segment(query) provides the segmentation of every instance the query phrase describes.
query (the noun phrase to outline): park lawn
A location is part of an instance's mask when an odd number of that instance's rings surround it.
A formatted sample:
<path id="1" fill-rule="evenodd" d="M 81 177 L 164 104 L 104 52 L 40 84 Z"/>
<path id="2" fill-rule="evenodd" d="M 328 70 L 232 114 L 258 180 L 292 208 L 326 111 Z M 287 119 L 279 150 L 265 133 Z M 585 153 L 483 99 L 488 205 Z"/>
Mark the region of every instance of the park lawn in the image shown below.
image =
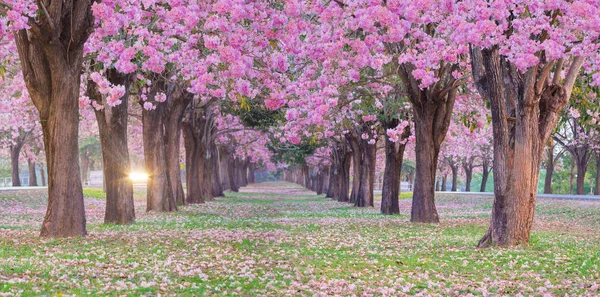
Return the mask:
<path id="1" fill-rule="evenodd" d="M 384 217 L 378 213 L 378 208 L 360 209 L 316 195 L 292 184 L 271 183 L 255 185 L 205 204 L 180 207 L 180 212 L 166 214 L 144 213 L 144 203 L 136 200 L 137 222 L 128 226 L 104 225 L 102 221 L 104 199 L 86 198 L 89 236 L 83 238 L 61 239 L 41 239 L 36 236 L 43 217 L 46 197 L 44 191 L 25 191 L 0 194 L 0 295 L 48 296 L 69 295 L 154 296 L 158 294 L 192 296 L 354 296 L 403 296 L 419 294 L 444 296 L 459 295 L 522 295 L 545 296 L 583 295 L 594 296 L 600 294 L 600 202 L 583 201 L 539 200 L 531 245 L 514 248 L 476 249 L 475 245 L 487 228 L 492 198 L 450 196 L 436 198 L 442 224 L 434 225 L 408 223 L 411 199 L 400 199 L 401 215 Z"/>

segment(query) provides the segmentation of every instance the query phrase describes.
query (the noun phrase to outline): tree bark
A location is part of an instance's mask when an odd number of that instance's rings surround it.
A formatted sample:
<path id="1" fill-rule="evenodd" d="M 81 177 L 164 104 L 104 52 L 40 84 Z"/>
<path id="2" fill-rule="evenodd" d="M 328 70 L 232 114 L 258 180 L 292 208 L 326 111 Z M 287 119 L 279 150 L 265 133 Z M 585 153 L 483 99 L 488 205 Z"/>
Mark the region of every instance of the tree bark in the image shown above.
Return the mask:
<path id="1" fill-rule="evenodd" d="M 544 185 L 544 194 L 552 194 L 552 178 L 554 171 L 554 146 L 552 145 L 548 145 L 547 149 L 546 166 L 546 173 Z"/>
<path id="2" fill-rule="evenodd" d="M 174 198 L 178 205 L 185 205 L 185 196 L 182 183 L 181 174 L 180 154 L 182 121 L 187 107 L 192 102 L 192 95 L 189 93 L 177 87 L 168 95 L 167 103 L 168 111 L 165 120 L 166 146 L 166 161 L 168 168 L 168 173 Z"/>
<path id="3" fill-rule="evenodd" d="M 596 175 L 594 191 L 594 195 L 600 195 L 600 152 L 596 152 L 595 156 L 596 164 Z"/>
<path id="4" fill-rule="evenodd" d="M 121 74 L 114 70 L 107 70 L 106 75 L 108 80 L 113 84 L 125 86 L 126 92 L 121 98 L 121 104 L 112 107 L 108 105 L 102 95 L 98 90 L 98 86 L 91 80 L 88 81 L 87 96 L 105 107 L 101 110 L 95 109 L 96 120 L 98 124 L 102 155 L 104 184 L 104 189 L 106 193 L 106 203 L 104 223 L 127 224 L 135 222 L 135 213 L 133 197 L 133 185 L 129 177 L 130 169 L 130 162 L 128 146 L 128 122 L 129 92 L 130 78 L 126 75 Z M 82 163 L 84 175 L 89 167 L 87 152 L 84 152 L 85 159 L 82 154 Z"/>
<path id="5" fill-rule="evenodd" d="M 147 211 L 154 211 L 165 212 L 176 211 L 177 209 L 168 172 L 168 167 L 166 159 L 164 116 L 167 107 L 165 102 L 157 104 L 155 110 L 142 110 L 143 139 L 146 170 L 149 175 L 147 185 Z"/>
<path id="6" fill-rule="evenodd" d="M 398 214 L 399 212 L 399 201 L 401 177 L 401 173 L 404 153 L 406 145 L 405 139 L 411 134 L 409 128 L 407 125 L 401 138 L 396 142 L 392 142 L 389 137 L 385 137 L 385 166 L 383 178 L 382 190 L 381 213 L 385 215 Z M 395 119 L 384 123 L 384 129 L 392 129 L 398 126 L 399 120 Z M 437 185 L 439 189 L 439 180 Z"/>
<path id="7" fill-rule="evenodd" d="M 40 171 L 40 175 L 42 182 L 42 186 L 47 186 L 46 175 L 45 169 L 43 165 L 44 164 L 40 162 L 39 165 Z"/>
<path id="8" fill-rule="evenodd" d="M 29 179 L 29 186 L 32 187 L 37 187 L 38 185 L 37 181 L 36 168 L 36 162 L 28 159 Z"/>
<path id="9" fill-rule="evenodd" d="M 360 187 L 362 175 L 362 169 L 363 163 L 360 139 L 358 137 L 355 132 L 346 134 L 346 138 L 352 151 L 352 171 L 353 175 L 352 182 L 352 187 L 349 198 L 351 203 L 357 203 L 360 191 Z"/>
<path id="10" fill-rule="evenodd" d="M 450 165 L 450 166 L 452 173 L 452 186 L 451 191 L 456 193 L 457 189 L 458 169 L 457 165 L 453 164 Z"/>
<path id="11" fill-rule="evenodd" d="M 220 173 L 221 171 L 219 157 L 219 153 L 216 146 L 213 141 L 210 145 L 210 152 L 211 156 L 210 160 L 211 162 L 212 170 L 213 197 L 224 197 L 224 195 Z"/>
<path id="12" fill-rule="evenodd" d="M 514 65 L 500 55 L 500 50 L 497 46 L 481 50 L 472 46 L 471 50 L 472 70 L 476 86 L 483 98 L 490 99 L 493 131 L 494 161 L 493 165 L 495 197 L 489 229 L 478 244 L 479 248 L 494 245 L 515 245 L 528 243 L 533 220 L 540 166 L 544 148 L 552 131 L 556 125 L 559 114 L 569 100 L 573 86 L 584 59 L 576 58 L 571 62 L 564 83 L 561 82 L 562 61 L 558 62 L 555 80 L 549 80 L 550 71 L 554 66 L 554 62 L 547 62 L 542 59 L 539 65 L 533 66 L 525 73 L 520 73 Z"/>
<path id="13" fill-rule="evenodd" d="M 84 148 L 82 152 L 80 152 L 81 168 L 81 181 L 82 185 L 88 185 L 88 178 L 90 169 L 90 159 L 89 157 L 87 148 Z"/>
<path id="14" fill-rule="evenodd" d="M 10 147 L 11 162 L 11 166 L 12 170 L 11 169 L 12 179 L 12 186 L 15 187 L 21 187 L 20 174 L 19 161 L 20 153 L 22 146 L 22 144 L 17 144 Z"/>
<path id="15" fill-rule="evenodd" d="M 186 202 L 192 204 L 203 203 L 208 200 L 214 200 L 213 174 L 213 170 L 217 169 L 212 166 L 213 162 L 213 157 L 209 147 L 211 144 L 212 117 L 208 116 L 206 107 L 202 113 L 191 112 L 187 121 L 182 125 L 184 133 L 184 140 L 186 151 L 186 160 L 187 172 L 186 176 L 187 192 Z"/>
<path id="16" fill-rule="evenodd" d="M 42 128 L 48 169 L 48 206 L 40 234 L 43 237 L 86 236 L 86 221 L 78 158 L 78 138 L 80 77 L 82 70 L 83 46 L 91 33 L 94 23 L 90 0 L 72 1 L 54 1 L 44 1 L 49 8 L 45 18 L 41 17 L 36 21 L 29 21 L 30 29 L 14 32 L 24 80 L 33 103 L 38 111 Z"/>
<path id="17" fill-rule="evenodd" d="M 489 172 L 490 172 L 488 160 L 484 160 L 483 164 L 482 181 L 480 189 L 480 192 L 486 192 L 487 183 L 489 176 Z"/>
<path id="18" fill-rule="evenodd" d="M 465 190 L 466 192 L 470 192 L 471 190 L 471 185 L 473 169 L 472 160 L 468 160 L 464 165 L 463 163 L 463 168 L 465 172 L 466 179 L 465 180 Z"/>
<path id="19" fill-rule="evenodd" d="M 442 182 L 441 191 L 447 191 L 447 174 L 444 174 L 442 178 Z"/>
<path id="20" fill-rule="evenodd" d="M 585 181 L 585 176 L 587 172 L 588 163 L 589 159 L 588 158 L 585 162 L 581 160 L 578 160 L 577 165 L 576 190 L 576 194 L 579 195 L 585 195 L 584 187 Z"/>

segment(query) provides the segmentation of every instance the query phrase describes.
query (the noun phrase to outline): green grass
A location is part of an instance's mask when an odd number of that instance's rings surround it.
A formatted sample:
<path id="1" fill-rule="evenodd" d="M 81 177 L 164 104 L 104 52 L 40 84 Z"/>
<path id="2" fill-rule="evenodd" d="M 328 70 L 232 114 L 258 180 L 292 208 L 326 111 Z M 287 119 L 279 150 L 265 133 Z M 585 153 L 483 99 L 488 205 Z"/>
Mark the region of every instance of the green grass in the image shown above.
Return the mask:
<path id="1" fill-rule="evenodd" d="M 83 193 L 84 197 L 89 198 L 106 199 L 106 194 L 102 189 L 94 188 L 83 188 Z"/>
<path id="2" fill-rule="evenodd" d="M 297 186 L 281 183 L 270 183 L 252 187 L 253 193 L 232 193 L 205 204 L 181 207 L 179 212 L 165 214 L 143 213 L 143 205 L 137 205 L 137 223 L 126 226 L 102 224 L 102 211 L 88 211 L 88 236 L 84 238 L 58 239 L 38 239 L 37 233 L 43 214 L 26 214 L 27 209 L 43 209 L 43 197 L 38 194 L 7 195 L 0 198 L 0 207 L 8 212 L 0 217 L 0 294 L 29 296 L 70 294 L 77 295 L 137 296 L 142 295 L 217 296 L 313 296 L 318 294 L 344 296 L 406 296 L 420 293 L 437 296 L 468 295 L 559 295 L 598 295 L 600 255 L 600 203 L 550 200 L 538 200 L 535 226 L 530 245 L 513 248 L 476 249 L 475 245 L 487 228 L 491 199 L 478 197 L 438 197 L 436 201 L 442 222 L 438 225 L 408 223 L 411 199 L 400 199 L 401 214 L 397 216 L 381 216 L 376 208 L 360 209 L 307 192 Z M 86 192 L 85 197 L 100 198 L 97 192 Z"/>

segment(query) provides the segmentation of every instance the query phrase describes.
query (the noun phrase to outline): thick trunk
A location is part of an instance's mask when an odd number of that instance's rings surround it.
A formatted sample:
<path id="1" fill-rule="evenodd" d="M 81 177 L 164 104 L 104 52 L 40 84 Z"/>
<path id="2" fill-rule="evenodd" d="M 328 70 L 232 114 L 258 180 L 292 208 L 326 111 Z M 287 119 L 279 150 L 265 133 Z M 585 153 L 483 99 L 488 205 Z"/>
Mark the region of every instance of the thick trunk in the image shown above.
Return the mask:
<path id="1" fill-rule="evenodd" d="M 451 191 L 454 192 L 458 191 L 457 190 L 458 174 L 458 168 L 456 165 L 452 165 L 450 166 L 452 173 L 452 187 Z"/>
<path id="2" fill-rule="evenodd" d="M 248 167 L 247 178 L 248 183 L 250 184 L 254 184 L 255 182 L 255 178 L 254 174 L 256 165 L 255 163 L 250 163 Z"/>
<path id="3" fill-rule="evenodd" d="M 420 100 L 412 99 L 413 115 L 414 116 L 416 144 L 416 171 L 415 184 L 413 192 L 411 215 L 411 222 L 430 223 L 439 223 L 439 218 L 435 204 L 434 191 L 436 172 L 441 144 L 445 138 L 448 129 L 456 95 L 456 89 L 447 94 L 445 99 L 439 98 L 431 98 L 423 104 L 419 104 L 423 99 Z M 419 93 L 421 98 L 427 95 Z"/>
<path id="4" fill-rule="evenodd" d="M 361 168 L 359 194 L 356 198 L 355 206 L 360 207 L 365 207 L 374 206 L 374 191 L 376 159 L 376 144 L 369 144 L 367 140 L 361 140 L 362 144 L 361 144 L 363 160 L 364 164 Z"/>
<path id="5" fill-rule="evenodd" d="M 231 189 L 230 182 L 228 164 L 229 155 L 225 147 L 220 147 L 218 148 L 219 152 L 219 160 L 220 178 L 223 192 Z"/>
<path id="6" fill-rule="evenodd" d="M 547 151 L 546 166 L 546 173 L 544 185 L 544 194 L 552 194 L 552 178 L 554 171 L 554 146 L 548 146 Z"/>
<path id="7" fill-rule="evenodd" d="M 447 174 L 444 174 L 442 178 L 441 192 L 442 191 L 447 191 Z"/>
<path id="8" fill-rule="evenodd" d="M 462 168 L 464 169 L 466 178 L 465 183 L 465 190 L 466 192 L 470 192 L 471 190 L 471 185 L 473 169 L 473 166 L 469 164 L 467 164 Z"/>
<path id="9" fill-rule="evenodd" d="M 229 178 L 229 182 L 230 190 L 234 192 L 239 192 L 239 185 L 236 180 L 235 160 L 234 159 L 231 155 L 232 154 L 228 154 L 227 163 L 227 174 Z"/>
<path id="10" fill-rule="evenodd" d="M 350 203 L 356 203 L 360 192 L 359 190 L 361 182 L 363 162 L 360 141 L 357 137 L 347 133 L 347 139 L 349 144 L 352 151 L 352 189 L 350 195 Z"/>
<path id="11" fill-rule="evenodd" d="M 15 187 L 20 187 L 21 185 L 20 179 L 19 162 L 19 158 L 22 145 L 18 145 L 13 146 L 12 145 L 10 149 L 11 159 L 11 164 L 12 186 Z"/>
<path id="12" fill-rule="evenodd" d="M 146 170 L 149 175 L 147 185 L 147 211 L 156 211 L 163 212 L 176 211 L 177 209 L 168 172 L 168 168 L 166 158 L 166 153 L 164 123 L 164 114 L 166 107 L 166 103 L 158 103 L 155 110 L 150 110 L 143 109 L 142 114 L 144 154 L 145 160 Z"/>
<path id="13" fill-rule="evenodd" d="M 106 194 L 106 203 L 104 223 L 126 224 L 134 222 L 135 218 L 135 213 L 133 197 L 133 185 L 129 178 L 130 168 L 130 162 L 128 146 L 128 92 L 121 99 L 121 104 L 111 107 L 103 100 L 103 96 L 98 92 L 96 84 L 89 80 L 88 85 L 88 96 L 100 104 L 104 104 L 104 109 L 99 110 L 95 110 L 95 113 L 98 125 L 101 145 L 103 166 L 104 187 Z M 129 80 L 127 76 L 118 73 L 114 70 L 110 70 L 106 73 L 109 81 L 114 84 L 124 85 L 126 90 L 129 91 Z M 83 172 L 86 172 L 88 167 L 87 154 L 83 154 L 87 157 L 82 157 Z"/>
<path id="14" fill-rule="evenodd" d="M 192 97 L 188 93 L 178 90 L 168 95 L 168 113 L 165 118 L 166 148 L 166 161 L 168 168 L 168 173 L 174 198 L 177 204 L 181 205 L 185 204 L 185 196 L 182 183 L 181 174 L 180 154 L 181 138 L 181 129 L 184 113 L 187 107 L 192 102 Z"/>
<path id="15" fill-rule="evenodd" d="M 483 164 L 482 181 L 480 189 L 480 192 L 486 192 L 487 183 L 489 176 L 489 171 L 490 173 L 489 166 L 489 165 L 487 161 L 484 161 Z"/>
<path id="16" fill-rule="evenodd" d="M 436 178 L 435 189 L 436 192 L 440 191 L 440 178 Z"/>
<path id="17" fill-rule="evenodd" d="M 323 172 L 323 178 L 322 193 L 328 193 L 329 191 L 330 186 L 329 183 L 331 179 L 330 180 L 330 175 L 331 171 L 329 165 Z"/>
<path id="18" fill-rule="evenodd" d="M 594 191 L 594 195 L 600 195 L 600 152 L 597 152 L 595 156 L 596 164 L 596 175 Z"/>
<path id="19" fill-rule="evenodd" d="M 29 186 L 38 186 L 37 180 L 36 169 L 36 162 L 28 159 L 29 178 Z"/>
<path id="20" fill-rule="evenodd" d="M 576 189 L 576 194 L 579 195 L 585 195 L 584 188 L 585 180 L 585 176 L 587 172 L 588 163 L 588 159 L 583 160 L 579 160 L 578 158 L 577 166 Z"/>
<path id="21" fill-rule="evenodd" d="M 528 243 L 533 220 L 541 160 L 548 139 L 557 122 L 559 114 L 569 100 L 571 91 L 584 59 L 576 58 L 571 64 L 563 84 L 559 75 L 563 62 L 559 62 L 555 80 L 548 79 L 553 63 L 547 63 L 532 67 L 523 75 L 509 61 L 501 57 L 499 47 L 493 47 L 489 49 L 480 50 L 476 48 L 471 49 L 473 75 L 478 89 L 482 96 L 490 100 L 492 117 L 494 158 L 493 164 L 495 197 L 489 229 L 479 243 L 479 247 L 494 245 L 515 245 Z"/>
<path id="22" fill-rule="evenodd" d="M 42 162 L 41 164 L 40 162 L 39 166 L 40 170 L 40 175 L 42 182 L 42 186 L 47 186 L 46 176 L 46 172 L 44 167 Z"/>
<path id="23" fill-rule="evenodd" d="M 326 192 L 326 197 L 329 198 L 334 198 L 334 194 L 335 190 L 337 187 L 336 183 L 337 181 L 337 170 L 338 166 L 336 162 L 335 161 L 334 157 L 332 157 L 332 163 L 330 167 L 329 166 L 329 171 L 328 184 L 329 186 Z"/>
<path id="24" fill-rule="evenodd" d="M 88 179 L 90 168 L 90 162 L 89 157 L 87 152 L 87 148 L 80 154 L 81 166 L 81 181 L 82 185 L 87 185 L 88 183 Z"/>
<path id="25" fill-rule="evenodd" d="M 51 14 L 46 13 L 47 21 L 37 21 L 35 28 L 19 31 L 14 33 L 24 79 L 29 94 L 38 112 L 42 128 L 48 169 L 48 205 L 41 231 L 41 237 L 86 236 L 86 221 L 78 158 L 78 137 L 80 76 L 82 71 L 83 47 L 94 24 L 91 8 L 93 1 L 87 0 L 80 1 L 63 1 L 59 6 L 52 2 Z"/>
<path id="26" fill-rule="evenodd" d="M 213 167 L 212 171 L 213 197 L 224 197 L 223 189 L 221 179 L 221 173 L 219 153 L 217 148 L 215 144 L 211 143 L 210 147 L 211 159 L 211 166 Z"/>
<path id="27" fill-rule="evenodd" d="M 205 201 L 214 199 L 213 195 L 214 191 L 212 178 L 214 169 L 212 166 L 212 153 L 208 150 L 204 137 L 209 136 L 202 134 L 206 132 L 204 128 L 206 121 L 201 117 L 197 117 L 194 124 L 187 122 L 182 125 L 186 152 L 186 167 L 187 165 L 186 177 L 187 193 L 186 202 L 192 204 L 204 203 Z"/>
<path id="28" fill-rule="evenodd" d="M 341 171 L 338 175 L 339 192 L 338 193 L 338 201 L 343 202 L 350 202 L 349 192 L 350 182 L 350 175 L 351 155 L 347 152 L 342 158 L 341 167 Z"/>
<path id="29" fill-rule="evenodd" d="M 405 134 L 400 141 L 395 143 L 390 140 L 389 137 L 385 137 L 385 165 L 382 188 L 381 213 L 386 215 L 397 214 L 399 213 L 399 200 L 401 177 L 401 172 L 405 147 L 404 136 L 408 137 L 409 131 L 405 130 Z M 394 120 L 386 123 L 385 128 L 388 129 L 395 128 L 398 124 L 398 120 Z M 439 188 L 439 181 L 437 185 Z"/>
<path id="30" fill-rule="evenodd" d="M 575 171 L 576 164 L 574 156 L 572 157 L 571 162 L 570 172 L 569 187 L 569 194 L 574 194 L 574 189 Z"/>

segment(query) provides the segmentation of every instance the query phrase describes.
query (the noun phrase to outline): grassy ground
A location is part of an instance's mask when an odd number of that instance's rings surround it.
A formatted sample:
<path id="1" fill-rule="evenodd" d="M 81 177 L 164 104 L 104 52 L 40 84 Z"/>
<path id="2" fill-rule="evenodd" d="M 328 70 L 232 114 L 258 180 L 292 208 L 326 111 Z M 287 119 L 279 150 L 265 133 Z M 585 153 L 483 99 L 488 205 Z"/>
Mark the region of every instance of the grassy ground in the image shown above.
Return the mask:
<path id="1" fill-rule="evenodd" d="M 273 183 L 255 185 L 205 204 L 182 207 L 179 212 L 168 214 L 144 213 L 143 201 L 136 200 L 137 222 L 129 226 L 102 225 L 104 201 L 88 191 L 86 201 L 89 234 L 86 238 L 64 239 L 41 239 L 36 236 L 45 211 L 45 196 L 43 191 L 0 193 L 0 295 L 48 296 L 85 294 L 123 296 L 156 295 L 217 296 L 383 296 L 432 295 L 436 296 L 493 295 L 573 296 L 578 295 L 596 296 L 600 294 L 600 202 L 542 200 L 538 202 L 534 231 L 530 246 L 508 249 L 503 248 L 479 249 L 473 247 L 485 231 L 492 202 L 490 198 L 453 196 L 436 199 L 442 221 L 441 225 L 417 225 L 408 223 L 411 199 L 400 200 L 402 215 L 390 217 L 379 216 L 377 208 L 359 209 L 315 195 L 291 184 Z"/>

